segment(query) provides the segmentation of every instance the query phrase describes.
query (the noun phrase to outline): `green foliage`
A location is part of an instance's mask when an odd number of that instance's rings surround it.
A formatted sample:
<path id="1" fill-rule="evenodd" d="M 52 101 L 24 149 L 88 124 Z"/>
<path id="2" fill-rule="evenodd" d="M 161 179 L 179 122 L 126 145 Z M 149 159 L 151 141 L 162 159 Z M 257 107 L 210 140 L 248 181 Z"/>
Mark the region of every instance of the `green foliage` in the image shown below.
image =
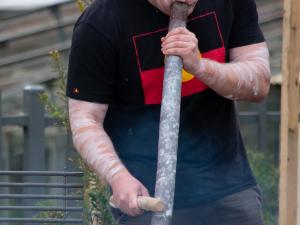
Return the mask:
<path id="1" fill-rule="evenodd" d="M 273 225 L 278 224 L 278 190 L 279 174 L 278 167 L 274 161 L 273 156 L 269 152 L 265 152 L 257 151 L 251 149 L 247 151 L 250 164 L 252 168 L 254 174 L 262 190 L 263 194 L 263 208 L 265 223 L 267 225 Z"/>
<path id="2" fill-rule="evenodd" d="M 39 218 L 56 219 L 63 219 L 64 217 L 64 212 L 62 211 L 40 211 L 35 217 L 35 218 Z M 50 206 L 55 205 L 55 202 L 51 200 L 47 200 L 45 201 L 41 201 L 36 204 L 36 205 L 41 207 L 46 206 Z M 41 225 L 58 225 L 61 223 L 44 223 Z"/>
<path id="3" fill-rule="evenodd" d="M 66 84 L 66 67 L 65 67 L 63 62 L 62 62 L 60 53 L 57 51 L 52 51 L 49 53 L 52 59 L 52 66 L 53 72 L 57 74 L 59 76 L 58 77 L 54 84 L 55 94 L 56 99 L 55 100 L 51 99 L 47 93 L 44 93 L 39 96 L 41 101 L 45 105 L 46 109 L 47 112 L 54 118 L 58 121 L 58 123 L 68 128 L 69 125 L 67 113 L 67 98 L 65 94 Z"/>
<path id="4" fill-rule="evenodd" d="M 110 210 L 108 202 L 109 196 L 110 195 L 108 187 L 104 182 L 100 180 L 96 174 L 90 170 L 80 158 L 76 159 L 71 159 L 84 173 L 83 182 L 84 180 L 84 200 L 83 204 L 84 212 L 83 217 L 84 225 L 98 224 L 99 225 L 112 225 L 116 224 Z M 57 79 L 54 84 L 54 98 L 50 98 L 49 94 L 45 93 L 40 95 L 40 99 L 43 103 L 47 111 L 52 117 L 56 118 L 59 123 L 69 129 L 69 125 L 67 105 L 68 97 L 65 95 L 67 70 L 59 52 L 56 50 L 49 53 L 52 59 L 52 64 L 53 72 L 57 74 Z M 37 216 L 44 218 L 62 218 L 64 212 L 42 212 Z M 93 1 L 91 0 L 77 0 L 79 8 L 82 12 Z M 50 225 L 49 223 L 44 225 Z"/>
<path id="5" fill-rule="evenodd" d="M 84 197 L 85 201 L 84 210 L 84 217 L 85 225 L 91 224 L 111 225 L 115 225 L 116 223 L 112 214 L 110 210 L 109 203 L 110 192 L 108 187 L 103 181 L 99 180 L 98 176 L 93 172 L 87 168 L 85 168 L 85 177 L 84 175 L 85 182 L 85 186 Z M 87 167 L 83 164 L 82 165 L 83 167 Z M 89 220 L 89 223 L 85 222 Z"/>
<path id="6" fill-rule="evenodd" d="M 93 1 L 94 0 L 77 0 L 77 3 L 80 11 L 83 12 L 87 6 L 88 7 Z"/>
<path id="7" fill-rule="evenodd" d="M 79 159 L 71 159 L 84 173 L 84 200 L 83 204 L 84 212 L 83 218 L 84 222 L 84 225 L 96 224 L 101 225 L 114 225 L 115 223 L 113 216 L 112 216 L 108 202 L 109 196 L 109 190 L 107 186 L 103 181 L 99 180 L 98 176 L 93 172 Z M 53 117 L 57 119 L 59 123 L 69 129 L 68 113 L 67 108 L 67 102 L 68 98 L 65 96 L 66 84 L 66 67 L 65 67 L 60 54 L 58 51 L 51 51 L 50 55 L 52 59 L 52 64 L 53 72 L 58 75 L 58 77 L 54 84 L 54 98 L 50 98 L 48 94 L 44 93 L 40 95 L 40 99 L 44 104 L 48 113 Z M 41 218 L 61 218 L 64 216 L 62 212 L 41 212 L 38 216 Z M 51 224 L 43 224 L 46 225 L 53 225 Z"/>

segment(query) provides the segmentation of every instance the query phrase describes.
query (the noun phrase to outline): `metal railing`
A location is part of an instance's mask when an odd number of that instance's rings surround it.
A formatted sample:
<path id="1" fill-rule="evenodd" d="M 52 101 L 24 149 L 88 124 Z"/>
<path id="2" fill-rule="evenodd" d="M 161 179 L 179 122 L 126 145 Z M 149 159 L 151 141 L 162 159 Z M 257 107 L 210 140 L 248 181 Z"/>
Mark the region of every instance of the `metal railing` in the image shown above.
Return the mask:
<path id="1" fill-rule="evenodd" d="M 14 14 L 15 15 L 8 16 L 1 18 L 1 22 L 5 22 L 6 23 L 13 20 L 21 18 L 25 16 L 31 15 L 33 14 L 43 12 L 41 11 L 51 10 L 58 7 L 70 4 L 74 4 L 75 0 L 74 1 L 70 0 L 71 1 L 65 1 L 67 2 L 53 4 L 47 7 L 43 7 L 31 10 L 22 11 L 22 12 Z"/>
<path id="2" fill-rule="evenodd" d="M 44 47 L 28 51 L 28 52 L 19 53 L 15 55 L 8 56 L 1 59 L 0 60 L 0 68 L 1 68 L 13 65 L 20 63 L 29 61 L 43 57 L 49 56 L 49 52 L 53 50 L 57 50 L 61 52 L 64 52 L 69 51 L 71 45 L 71 41 L 66 41 L 60 43 L 49 46 Z"/>
<path id="3" fill-rule="evenodd" d="M 2 130 L 4 126 L 18 126 L 23 127 L 24 138 L 25 142 L 24 143 L 23 165 L 24 170 L 29 171 L 45 171 L 45 157 L 46 154 L 45 149 L 45 128 L 55 123 L 55 120 L 50 117 L 45 115 L 45 110 L 39 98 L 39 95 L 44 92 L 44 88 L 41 86 L 33 86 L 29 85 L 24 88 L 24 111 L 23 115 L 11 116 L 3 116 L 1 106 L 2 106 L 0 94 L 0 160 L 3 156 L 3 147 Z M 1 170 L 1 163 L 0 168 Z"/>
<path id="4" fill-rule="evenodd" d="M 3 149 L 2 145 L 1 131 L 4 126 L 19 126 L 23 128 L 24 140 L 23 166 L 24 170 L 37 171 L 41 171 L 45 170 L 45 164 L 43 163 L 38 164 L 34 162 L 45 162 L 46 153 L 45 148 L 45 128 L 54 125 L 56 121 L 52 118 L 46 115 L 43 104 L 40 102 L 39 95 L 44 92 L 43 86 L 26 86 L 24 89 L 24 113 L 16 116 L 7 116 L 1 114 L 1 96 L 0 99 L 0 160 L 3 153 L 1 150 Z M 257 135 L 256 141 L 257 143 L 257 147 L 262 150 L 267 149 L 268 123 L 275 123 L 279 125 L 280 115 L 279 111 L 268 111 L 267 108 L 266 102 L 263 103 L 259 104 L 258 103 L 255 111 L 240 111 L 239 114 L 240 120 L 243 125 L 251 124 L 255 124 L 256 128 L 255 135 Z M 0 164 L 0 170 L 1 168 L 1 162 Z"/>
<path id="5" fill-rule="evenodd" d="M 53 50 L 57 50 L 64 51 L 69 50 L 70 46 L 70 41 L 66 34 L 65 29 L 74 25 L 76 21 L 78 16 L 63 17 L 60 12 L 60 7 L 66 5 L 70 5 L 75 3 L 75 1 L 70 1 L 61 3 L 42 8 L 37 9 L 22 13 L 21 14 L 1 19 L 1 23 L 7 23 L 11 21 L 21 20 L 25 17 L 34 15 L 43 11 L 50 11 L 53 16 L 55 20 L 53 24 L 45 26 L 46 25 L 42 24 L 38 27 L 34 26 L 33 28 L 28 27 L 27 29 L 18 32 L 8 33 L 2 32 L 0 35 L 0 44 L 13 42 L 14 41 L 43 34 L 54 31 L 58 31 L 57 32 L 59 39 L 56 43 L 42 47 L 37 48 L 32 50 L 32 49 L 26 51 L 21 53 L 13 54 L 3 57 L 0 61 L 0 68 L 1 68 L 29 61 L 45 56 L 47 56 L 49 51 Z"/>
<path id="6" fill-rule="evenodd" d="M 8 225 L 12 223 L 23 224 L 41 224 L 45 223 L 68 224 L 82 224 L 83 222 L 82 216 L 83 210 L 83 196 L 82 192 L 83 186 L 81 179 L 84 173 L 80 172 L 57 172 L 35 171 L 0 171 L 0 224 L 6 224 Z M 20 182 L 9 181 L 10 179 L 14 179 L 15 177 L 22 178 Z M 51 178 L 56 178 L 55 182 L 48 181 Z M 19 211 L 19 216 L 14 215 Z M 48 202 L 53 200 L 55 202 Z"/>
<path id="7" fill-rule="evenodd" d="M 60 38 L 61 42 L 53 45 L 32 50 L 20 54 L 20 53 L 2 58 L 0 61 L 0 67 L 5 67 L 32 60 L 49 55 L 48 54 L 50 50 L 58 50 L 64 52 L 69 51 L 71 45 L 70 40 L 66 40 L 64 37 L 63 30 L 67 27 L 74 26 L 76 19 L 75 17 L 61 22 L 58 8 L 60 4 L 47 8 L 52 10 L 54 15 L 57 15 L 57 24 L 51 25 L 47 27 L 37 28 L 31 31 L 27 31 L 19 33 L 19 34 L 0 36 L 0 42 L 8 42 L 40 34 L 51 31 L 57 30 L 62 38 Z M 279 9 L 276 8 L 275 10 L 262 14 L 259 21 L 261 25 L 272 22 L 276 20 L 282 20 L 283 16 L 283 9 L 279 8 Z M 38 9 L 24 15 L 29 15 L 46 9 Z M 72 1 L 63 4 L 70 4 L 75 3 Z M 22 16 L 16 18 L 20 18 Z"/>

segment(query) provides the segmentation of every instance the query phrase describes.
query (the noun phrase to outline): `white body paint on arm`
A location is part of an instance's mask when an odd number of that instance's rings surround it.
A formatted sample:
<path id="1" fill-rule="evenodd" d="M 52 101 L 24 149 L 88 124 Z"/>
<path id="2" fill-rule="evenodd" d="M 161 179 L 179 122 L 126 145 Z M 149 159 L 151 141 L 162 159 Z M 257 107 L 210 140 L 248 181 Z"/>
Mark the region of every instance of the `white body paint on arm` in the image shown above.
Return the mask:
<path id="1" fill-rule="evenodd" d="M 196 77 L 206 84 L 220 95 L 233 100 L 262 101 L 269 91 L 270 79 L 271 76 L 269 62 L 269 53 L 265 43 L 260 43 L 232 49 L 230 51 L 230 63 L 224 64 L 205 59 L 201 59 L 199 69 L 196 73 Z"/>
<path id="2" fill-rule="evenodd" d="M 112 143 L 110 139 L 106 133 L 103 127 L 103 123 L 107 110 L 108 106 L 104 104 L 92 103 L 71 99 L 69 99 L 69 115 L 71 128 L 73 136 L 73 141 L 76 148 L 79 153 L 84 160 L 97 174 L 99 176 L 105 179 L 109 183 L 111 183 L 115 175 L 122 170 L 126 170 L 125 166 L 121 162 L 118 156 L 115 151 Z"/>

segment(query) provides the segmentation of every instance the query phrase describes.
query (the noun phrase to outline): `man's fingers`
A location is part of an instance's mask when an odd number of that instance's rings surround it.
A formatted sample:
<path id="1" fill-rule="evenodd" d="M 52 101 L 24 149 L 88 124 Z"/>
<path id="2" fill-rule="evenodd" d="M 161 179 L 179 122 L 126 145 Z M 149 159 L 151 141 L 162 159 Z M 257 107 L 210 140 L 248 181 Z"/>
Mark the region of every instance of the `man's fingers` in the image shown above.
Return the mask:
<path id="1" fill-rule="evenodd" d="M 123 196 L 119 196 L 118 200 L 115 201 L 117 207 L 121 209 L 125 209 L 128 208 L 128 201 L 129 201 L 127 196 L 125 195 L 121 195 Z"/>
<path id="2" fill-rule="evenodd" d="M 129 199 L 129 209 L 131 214 L 129 215 L 135 216 L 143 214 L 143 209 L 140 209 L 138 203 L 138 197 L 141 196 L 149 196 L 149 193 L 147 189 L 142 185 L 138 188 L 136 194 L 132 194 Z"/>
<path id="3" fill-rule="evenodd" d="M 193 42 L 197 43 L 198 42 L 197 39 L 192 36 L 188 35 L 173 35 L 175 36 L 171 36 L 167 38 L 162 38 L 162 46 L 163 46 L 169 43 L 177 41 L 188 42 Z"/>
<path id="4" fill-rule="evenodd" d="M 167 34 L 166 36 L 161 38 L 161 40 L 163 43 L 172 41 L 179 40 L 191 42 L 197 42 L 198 40 L 195 35 L 195 34 L 189 31 L 185 28 L 177 28 Z"/>
<path id="5" fill-rule="evenodd" d="M 166 45 L 161 49 L 166 50 L 173 48 L 185 48 L 189 46 L 189 43 L 185 42 L 173 42 L 171 43 L 170 43 Z"/>
<path id="6" fill-rule="evenodd" d="M 186 28 L 184 27 L 179 27 L 177 28 L 176 28 L 169 32 L 166 36 L 167 37 L 169 37 L 173 35 L 182 34 L 188 34 L 194 36 L 196 36 Z"/>
<path id="7" fill-rule="evenodd" d="M 192 54 L 199 50 L 198 49 L 196 45 L 191 43 L 181 42 L 173 42 L 175 43 L 171 43 L 168 45 L 163 47 L 162 50 L 163 54 L 168 55 L 177 55 L 182 57 L 188 54 Z"/>
<path id="8" fill-rule="evenodd" d="M 130 198 L 129 204 L 128 205 L 130 213 L 130 215 L 135 216 L 139 215 L 143 213 L 143 210 L 139 208 L 137 198 L 139 196 L 132 195 Z"/>
<path id="9" fill-rule="evenodd" d="M 166 45 L 162 47 L 162 51 L 164 51 L 175 48 L 186 48 L 192 50 L 192 49 L 197 47 L 196 44 L 194 44 L 189 42 L 175 41 L 177 42 L 173 42 L 169 43 Z"/>
<path id="10" fill-rule="evenodd" d="M 113 207 L 118 208 L 125 213 L 131 216 L 135 216 L 139 215 L 143 213 L 143 210 L 139 208 L 137 199 L 138 197 L 139 196 L 135 193 L 133 193 L 125 197 L 119 197 L 117 201 L 113 196 L 110 198 L 110 205 Z M 149 194 L 147 190 L 143 188 L 141 188 L 139 192 L 141 196 L 149 196 Z"/>
<path id="11" fill-rule="evenodd" d="M 189 51 L 190 50 L 188 50 L 185 48 L 171 48 L 173 49 L 164 50 L 163 53 L 165 55 L 174 55 L 178 56 L 183 57 L 183 55 L 187 55 Z"/>
<path id="12" fill-rule="evenodd" d="M 118 181 L 120 183 L 114 183 L 113 192 L 112 203 L 118 208 L 125 213 L 131 216 L 136 216 L 142 214 L 143 212 L 138 206 L 137 197 L 142 195 L 149 196 L 148 192 L 144 186 L 137 180 L 133 177 L 131 176 L 125 177 L 127 176 L 121 176 Z"/>

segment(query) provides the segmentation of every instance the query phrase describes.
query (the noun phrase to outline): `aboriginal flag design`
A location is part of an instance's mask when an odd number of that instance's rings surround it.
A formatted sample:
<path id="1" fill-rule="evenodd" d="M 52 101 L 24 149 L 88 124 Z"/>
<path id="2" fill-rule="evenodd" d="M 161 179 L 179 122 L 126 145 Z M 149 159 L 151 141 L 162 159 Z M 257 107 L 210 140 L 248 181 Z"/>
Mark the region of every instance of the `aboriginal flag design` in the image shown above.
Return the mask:
<path id="1" fill-rule="evenodd" d="M 141 78 L 144 95 L 145 105 L 155 104 L 160 104 L 162 99 L 162 92 L 164 68 L 164 57 L 161 51 L 161 38 L 167 34 L 167 28 L 162 29 L 134 36 L 133 39 L 139 72 Z M 210 13 L 192 18 L 188 22 L 188 29 L 195 33 L 198 39 L 199 49 L 203 58 L 208 58 L 222 63 L 225 62 L 225 48 L 217 17 L 215 12 L 210 12 Z M 189 96 L 198 93 L 207 89 L 208 87 L 192 75 L 183 70 L 182 89 L 182 96 Z M 209 32 L 205 32 L 209 29 Z"/>

